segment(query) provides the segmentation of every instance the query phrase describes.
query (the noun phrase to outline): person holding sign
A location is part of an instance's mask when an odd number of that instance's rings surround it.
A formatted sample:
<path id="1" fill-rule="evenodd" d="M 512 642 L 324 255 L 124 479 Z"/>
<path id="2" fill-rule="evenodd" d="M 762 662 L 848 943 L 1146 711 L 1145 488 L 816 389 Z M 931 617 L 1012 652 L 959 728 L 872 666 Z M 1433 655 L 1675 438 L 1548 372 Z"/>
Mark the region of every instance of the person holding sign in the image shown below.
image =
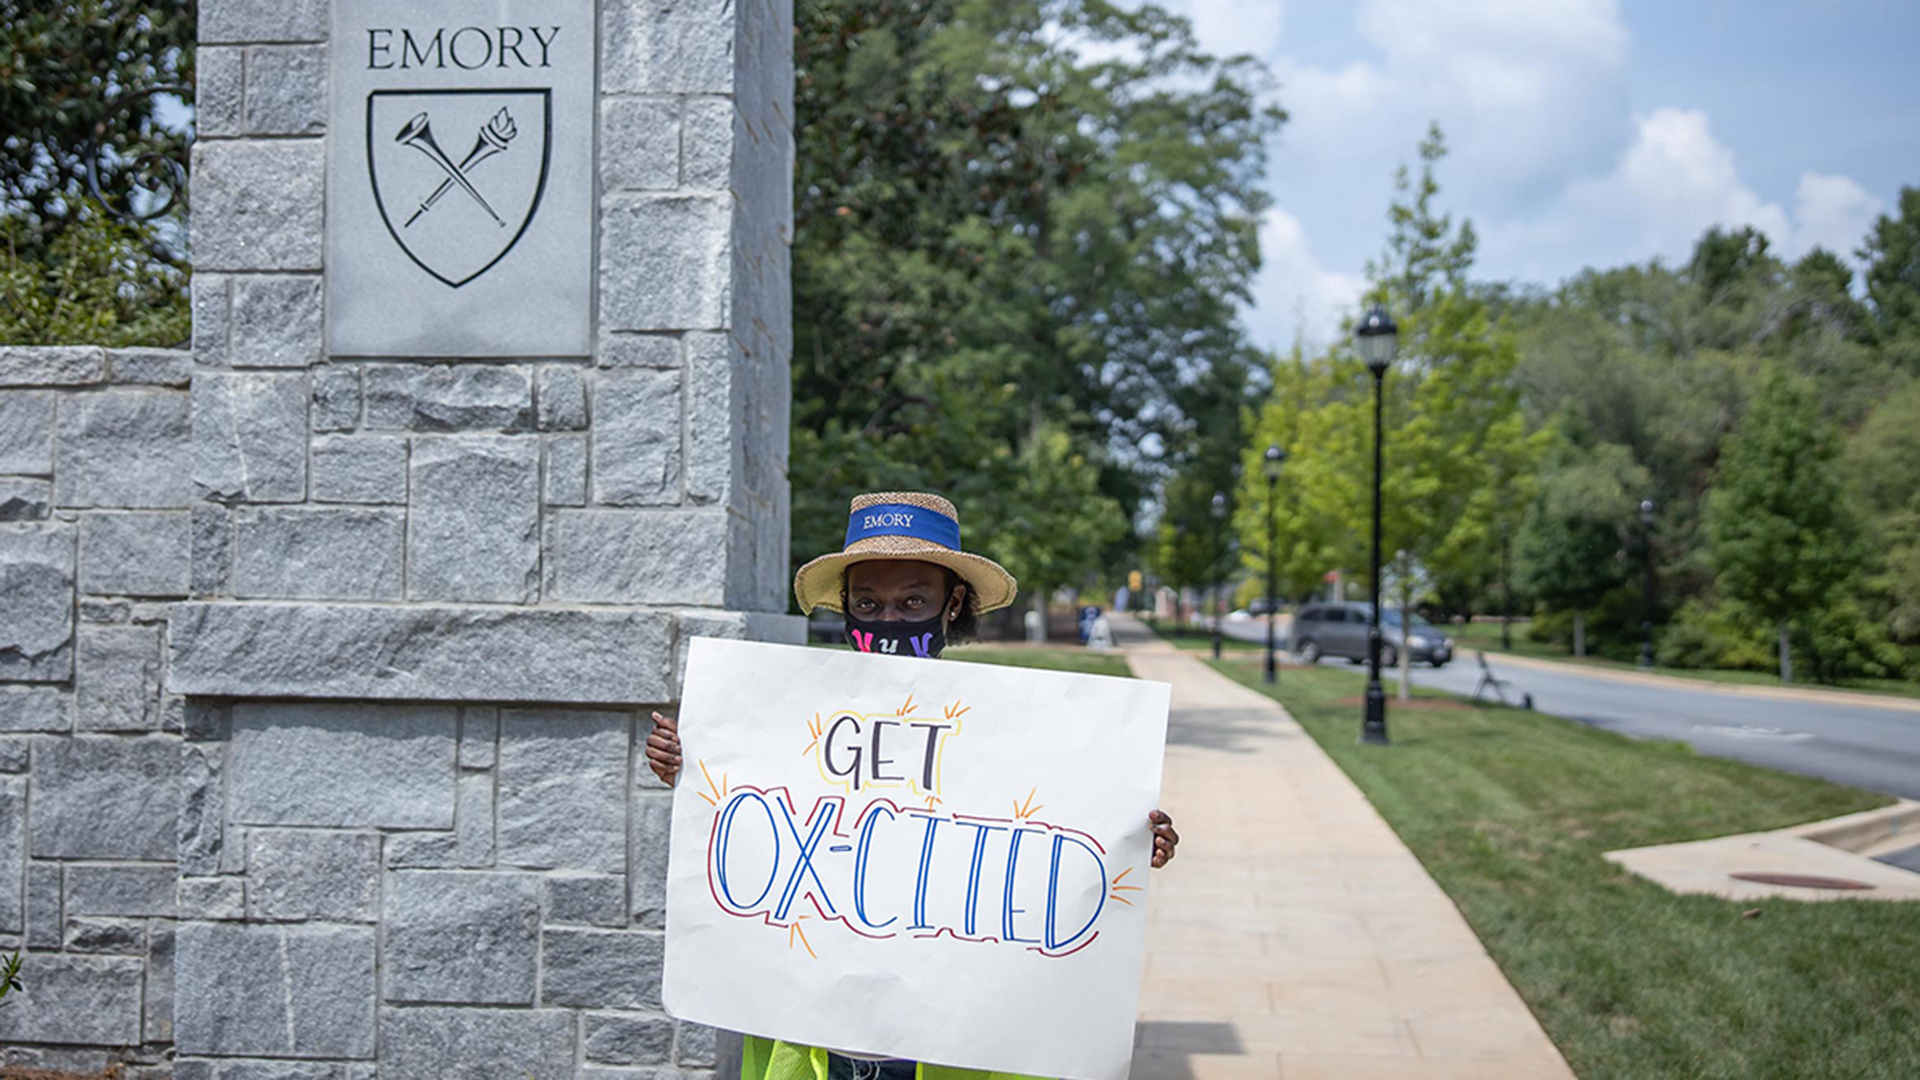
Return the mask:
<path id="1" fill-rule="evenodd" d="M 891 492 L 859 495 L 852 500 L 844 549 L 812 559 L 795 574 L 795 594 L 803 614 L 820 607 L 844 613 L 850 645 L 862 652 L 939 659 L 946 645 L 970 638 L 980 615 L 1013 604 L 1017 590 L 1015 579 L 996 562 L 961 549 L 958 515 L 948 499 L 925 493 Z M 881 1058 L 749 1036 L 745 1040 L 741 1080 L 1001 1080 L 1004 1074 Z M 676 720 L 656 712 L 646 747 L 647 763 L 663 782 L 673 785 L 683 766 Z M 1159 869 L 1174 857 L 1179 839 L 1169 815 L 1156 808 L 1148 817 L 1153 836 L 1152 866 Z M 901 760 L 912 760 L 911 755 L 902 733 Z"/>

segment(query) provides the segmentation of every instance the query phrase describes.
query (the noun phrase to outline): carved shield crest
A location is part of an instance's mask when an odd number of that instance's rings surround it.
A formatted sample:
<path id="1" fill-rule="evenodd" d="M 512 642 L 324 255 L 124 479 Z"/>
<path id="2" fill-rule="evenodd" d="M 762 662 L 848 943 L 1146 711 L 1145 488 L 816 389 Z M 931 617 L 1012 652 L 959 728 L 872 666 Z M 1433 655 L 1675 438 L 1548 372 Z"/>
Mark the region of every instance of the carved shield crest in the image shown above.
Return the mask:
<path id="1" fill-rule="evenodd" d="M 552 93 L 546 89 L 374 91 L 368 95 L 366 129 L 369 181 L 383 221 L 401 251 L 427 274 L 455 289 L 482 275 L 508 255 L 534 222 L 546 186 L 551 154 Z"/>

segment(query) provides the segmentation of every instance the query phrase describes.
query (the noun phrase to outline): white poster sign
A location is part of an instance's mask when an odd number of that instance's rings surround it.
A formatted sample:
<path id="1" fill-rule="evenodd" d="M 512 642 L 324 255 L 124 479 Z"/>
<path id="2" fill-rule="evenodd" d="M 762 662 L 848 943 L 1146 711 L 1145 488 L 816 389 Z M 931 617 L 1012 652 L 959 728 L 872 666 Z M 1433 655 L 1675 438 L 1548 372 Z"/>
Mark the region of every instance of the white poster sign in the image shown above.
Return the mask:
<path id="1" fill-rule="evenodd" d="M 1147 815 L 1158 799 L 1169 697 L 1166 684 L 987 665 L 697 638 L 691 645 L 679 721 L 684 765 L 674 795 L 663 999 L 675 1017 L 840 1051 L 1076 1080 L 1120 1080 L 1128 1071 L 1141 968 L 1152 839 Z"/>

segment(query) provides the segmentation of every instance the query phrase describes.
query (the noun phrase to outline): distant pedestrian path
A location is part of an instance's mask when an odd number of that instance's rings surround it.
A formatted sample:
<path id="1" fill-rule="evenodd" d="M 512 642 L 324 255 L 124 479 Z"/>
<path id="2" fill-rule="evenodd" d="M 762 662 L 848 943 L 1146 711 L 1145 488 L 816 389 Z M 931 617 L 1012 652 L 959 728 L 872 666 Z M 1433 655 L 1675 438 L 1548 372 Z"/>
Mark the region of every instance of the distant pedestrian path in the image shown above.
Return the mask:
<path id="1" fill-rule="evenodd" d="M 1114 631 L 1137 676 L 1171 683 L 1173 708 L 1162 800 L 1183 835 L 1178 858 L 1153 878 L 1134 1080 L 1261 1080 L 1316 1078 L 1419 1080 L 1571 1080 L 1573 1073 L 1451 902 L 1357 788 L 1276 702 L 1233 682 L 1121 615 Z"/>

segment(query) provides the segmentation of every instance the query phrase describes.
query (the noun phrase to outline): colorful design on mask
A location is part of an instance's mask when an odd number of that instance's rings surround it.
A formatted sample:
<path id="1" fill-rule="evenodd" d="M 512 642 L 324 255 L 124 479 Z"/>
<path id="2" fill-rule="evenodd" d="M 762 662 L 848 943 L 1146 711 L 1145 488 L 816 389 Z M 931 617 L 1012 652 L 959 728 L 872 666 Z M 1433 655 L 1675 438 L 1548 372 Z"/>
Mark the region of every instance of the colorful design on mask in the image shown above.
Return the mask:
<path id="1" fill-rule="evenodd" d="M 869 653 L 873 651 L 875 635 L 871 632 L 863 632 L 857 629 L 849 628 L 849 634 L 856 648 L 860 651 Z"/>

